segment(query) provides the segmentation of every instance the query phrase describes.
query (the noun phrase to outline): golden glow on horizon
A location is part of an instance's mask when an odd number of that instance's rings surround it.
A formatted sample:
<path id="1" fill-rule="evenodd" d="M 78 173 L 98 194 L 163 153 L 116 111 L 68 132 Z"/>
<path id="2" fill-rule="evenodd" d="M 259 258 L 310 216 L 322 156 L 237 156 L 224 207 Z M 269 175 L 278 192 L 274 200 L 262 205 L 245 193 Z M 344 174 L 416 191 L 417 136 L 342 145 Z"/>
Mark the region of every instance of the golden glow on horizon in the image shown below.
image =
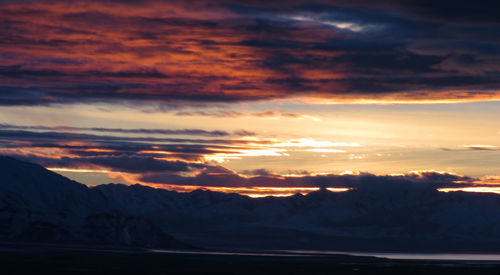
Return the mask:
<path id="1" fill-rule="evenodd" d="M 291 106 L 288 111 L 298 110 L 298 113 L 313 111 L 321 116 L 322 122 L 296 120 L 292 121 L 255 120 L 249 118 L 228 120 L 212 117 L 176 117 L 174 112 L 152 113 L 106 105 L 101 106 L 79 105 L 73 108 L 61 107 L 62 114 L 44 107 L 26 107 L 23 112 L 15 108 L 0 107 L 6 115 L 3 122 L 20 121 L 20 125 L 37 125 L 37 121 L 19 120 L 28 114 L 32 117 L 57 117 L 54 126 L 67 125 L 69 121 L 79 121 L 74 127 L 89 127 L 96 121 L 95 127 L 133 129 L 204 129 L 208 125 L 212 125 L 209 130 L 219 130 L 227 132 L 229 136 L 212 139 L 218 143 L 202 142 L 212 140 L 208 137 L 196 138 L 191 143 L 207 151 L 200 153 L 184 153 L 180 155 L 173 150 L 168 151 L 173 142 L 166 141 L 150 142 L 140 151 L 123 153 L 154 158 L 158 160 L 209 164 L 224 163 L 225 168 L 234 171 L 254 170 L 263 168 L 283 176 L 325 175 L 345 171 L 366 171 L 376 175 L 403 175 L 412 168 L 421 171 L 444 173 L 449 169 L 473 177 L 482 177 L 487 174 L 496 174 L 500 169 L 493 167 L 500 124 L 497 120 L 487 120 L 496 114 L 487 109 L 485 113 L 476 117 L 477 113 L 465 116 L 458 122 L 459 112 L 448 112 L 444 106 L 438 113 L 436 107 L 427 106 L 425 110 L 415 109 L 401 109 L 394 107 L 383 107 L 372 115 L 370 108 L 362 108 L 358 114 L 344 107 L 334 108 L 335 113 L 320 113 L 308 106 Z M 30 156 L 59 160 L 63 157 L 85 158 L 84 152 L 105 153 L 111 149 L 99 148 L 100 143 L 67 140 L 67 142 L 58 142 L 62 147 L 50 148 L 36 147 L 37 143 L 26 141 L 15 142 L 15 147 L 2 149 L 3 154 Z M 470 156 L 472 164 L 482 163 L 471 167 L 457 166 L 458 161 Z M 492 104 L 483 106 L 464 105 L 459 107 L 472 110 L 496 107 Z M 87 182 L 78 178 L 86 184 L 106 183 L 102 178 L 92 177 Z M 232 135 L 239 130 L 248 130 L 256 135 L 244 136 Z M 110 171 L 109 167 L 84 166 L 89 170 Z M 242 112 L 254 112 L 265 107 L 257 104 Z M 152 134 L 135 134 L 131 137 L 147 138 L 156 136 Z M 129 183 L 140 183 L 135 176 L 122 181 Z M 458 152 L 440 150 L 443 148 L 456 148 Z M 141 122 L 129 121 L 129 117 L 139 118 Z M 114 172 L 115 178 L 126 173 Z M 478 154 L 487 154 L 489 159 L 484 159 Z M 115 157 L 120 156 L 119 152 L 108 155 Z M 88 154 L 89 158 L 100 154 Z M 51 127 L 50 123 L 41 125 Z"/>
<path id="2" fill-rule="evenodd" d="M 234 193 L 248 196 L 253 198 L 257 198 L 270 196 L 277 197 L 285 197 L 294 195 L 298 193 L 305 195 L 309 194 L 310 192 L 317 191 L 321 188 L 317 187 L 214 187 L 192 186 L 179 186 L 175 185 L 155 184 L 142 184 L 150 187 L 180 192 L 191 192 L 197 190 L 205 190 L 217 192 L 228 193 Z M 351 190 L 350 188 L 325 188 L 331 192 L 343 192 Z"/>
<path id="3" fill-rule="evenodd" d="M 442 188 L 438 189 L 438 191 L 445 192 L 454 192 L 461 191 L 466 192 L 485 193 L 493 193 L 500 194 L 500 187 L 486 187 L 482 186 L 484 187 L 473 187 L 453 188 Z"/>
<path id="4" fill-rule="evenodd" d="M 151 187 L 181 192 L 191 192 L 195 190 L 205 190 L 226 193 L 234 193 L 255 198 L 271 196 L 278 197 L 286 197 L 294 195 L 298 193 L 306 195 L 313 191 L 317 191 L 321 188 L 310 187 L 312 188 L 302 187 L 249 187 L 248 188 L 242 187 L 213 187 L 191 186 L 166 186 L 158 184 L 143 184 Z M 464 187 L 460 188 L 439 188 L 438 191 L 443 192 L 454 192 L 458 191 L 480 193 L 493 193 L 500 194 L 500 187 Z M 351 188 L 325 188 L 331 192 L 345 192 L 351 190 Z"/>
<path id="5" fill-rule="evenodd" d="M 53 167 L 55 168 L 48 167 L 47 170 L 50 170 L 56 172 L 67 172 L 86 173 L 109 173 L 112 171 L 106 170 L 94 169 L 76 168 L 61 168 Z"/>
<path id="6" fill-rule="evenodd" d="M 208 154 L 204 155 L 205 160 L 210 162 L 211 161 L 218 163 L 222 163 L 227 160 L 234 159 L 241 159 L 244 157 L 248 157 L 271 156 L 286 156 L 286 149 L 274 148 L 268 148 L 256 149 L 251 148 L 247 149 L 231 149 L 232 153 L 220 153 Z M 228 149 L 210 148 L 210 150 L 217 151 L 228 151 Z"/>
<path id="7" fill-rule="evenodd" d="M 458 104 L 463 103 L 486 102 L 500 102 L 500 91 L 492 91 L 488 94 L 471 95 L 470 92 L 464 91 L 447 91 L 440 94 L 437 94 L 443 96 L 439 98 L 432 98 L 430 95 L 427 99 L 425 95 L 418 99 L 412 98 L 409 94 L 407 98 L 405 98 L 405 94 L 400 94 L 396 96 L 390 96 L 379 98 L 351 98 L 347 97 L 329 98 L 327 96 L 323 97 L 302 97 L 294 99 L 310 104 L 325 105 L 354 104 L 365 105 L 381 105 L 404 104 L 420 105 L 431 104 Z M 450 95 L 447 97 L 444 95 Z"/>
<path id="8" fill-rule="evenodd" d="M 222 163 L 228 160 L 237 160 L 246 157 L 260 157 L 264 156 L 269 157 L 273 157 L 290 156 L 287 148 L 299 148 L 303 151 L 307 152 L 322 153 L 344 153 L 346 150 L 330 148 L 333 147 L 357 147 L 362 146 L 358 143 L 337 142 L 325 141 L 317 141 L 310 138 L 306 138 L 286 140 L 282 140 L 274 138 L 269 139 L 252 136 L 243 137 L 235 139 L 237 140 L 247 141 L 247 148 L 233 147 L 229 146 L 226 148 L 214 148 L 208 147 L 207 149 L 217 152 L 218 151 L 224 151 L 224 153 L 205 154 L 204 157 L 206 161 L 213 161 L 218 163 Z M 146 153 L 150 151 L 142 151 Z"/>
<path id="9" fill-rule="evenodd" d="M 109 149 L 93 148 L 89 148 L 91 149 L 83 149 L 83 151 L 88 152 L 116 152 L 115 150 Z"/>
<path id="10" fill-rule="evenodd" d="M 171 155 L 175 153 L 167 151 L 162 151 L 146 150 L 140 150 L 142 151 L 138 151 L 138 153 L 143 154 L 156 154 Z M 152 147 L 156 147 L 156 149 L 160 148 L 158 146 L 154 146 Z"/>
<path id="11" fill-rule="evenodd" d="M 425 175 L 427 173 L 431 173 L 443 175 L 451 175 L 459 177 L 463 177 L 464 176 L 453 172 L 447 171 L 440 171 L 429 169 L 431 170 L 413 170 L 408 172 L 407 174 L 421 176 Z M 399 175 L 397 174 L 390 174 L 393 175 Z"/>
<path id="12" fill-rule="evenodd" d="M 274 143 L 270 145 L 260 145 L 262 146 L 285 147 L 310 147 L 315 148 L 338 147 L 358 147 L 361 145 L 358 143 L 334 142 L 328 141 L 319 141 L 309 138 L 299 138 L 301 139 L 296 139 L 281 141 L 277 139 L 274 139 Z"/>
<path id="13" fill-rule="evenodd" d="M 483 177 L 476 183 L 481 184 L 487 184 L 485 185 L 492 184 L 490 185 L 496 184 L 500 185 L 500 176 L 493 176 L 490 175 L 488 176 Z"/>
<path id="14" fill-rule="evenodd" d="M 111 178 L 125 182 L 128 184 L 139 184 L 155 188 L 163 189 L 180 192 L 191 192 L 197 190 L 206 190 L 227 193 L 235 193 L 256 198 L 260 197 L 273 196 L 280 197 L 291 196 L 298 193 L 305 195 L 320 189 L 319 187 L 221 187 L 210 186 L 180 185 L 140 182 L 140 174 L 135 174 L 96 169 L 74 168 L 60 168 L 55 167 L 46 169 L 56 172 L 96 173 L 106 173 Z M 472 181 L 456 181 L 457 184 L 462 183 L 474 184 L 475 186 L 447 188 L 438 188 L 437 190 L 441 192 L 454 192 L 458 191 L 486 193 L 495 193 L 500 194 L 500 176 L 490 176 Z M 425 173 L 433 173 L 453 175 L 458 175 L 455 173 L 443 171 L 424 170 L 422 171 L 411 171 L 405 174 L 394 174 L 389 176 L 398 176 L 413 175 L 424 176 Z M 272 175 L 269 177 L 284 179 L 287 177 L 299 177 L 323 175 L 334 175 L 326 173 L 314 173 L 316 174 L 296 175 Z M 327 190 L 333 192 L 345 192 L 352 189 L 345 187 L 328 187 Z M 345 171 L 337 175 L 360 175 L 363 173 L 356 171 Z M 248 179 L 253 177 L 235 173 L 235 175 Z M 208 173 L 211 175 L 228 175 L 223 173 Z M 194 174 L 190 176 L 195 176 L 198 174 Z"/>
<path id="15" fill-rule="evenodd" d="M 358 175 L 361 173 L 358 171 L 354 172 L 349 170 L 347 170 L 342 172 L 338 175 Z"/>
<path id="16" fill-rule="evenodd" d="M 325 153 L 343 153 L 347 151 L 343 150 L 337 149 L 319 148 L 312 148 L 314 149 L 309 149 L 303 150 L 308 152 Z"/>

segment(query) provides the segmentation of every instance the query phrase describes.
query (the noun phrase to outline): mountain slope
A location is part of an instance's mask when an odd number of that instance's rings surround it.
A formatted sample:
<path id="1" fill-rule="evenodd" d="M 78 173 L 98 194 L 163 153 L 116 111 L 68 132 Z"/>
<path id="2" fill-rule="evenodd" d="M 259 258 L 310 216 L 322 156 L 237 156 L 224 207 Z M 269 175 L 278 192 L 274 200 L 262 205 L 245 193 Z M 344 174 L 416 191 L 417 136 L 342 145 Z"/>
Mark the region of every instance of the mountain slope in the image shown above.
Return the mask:
<path id="1" fill-rule="evenodd" d="M 0 156 L 0 238 L 4 240 L 32 241 L 118 245 L 126 245 L 176 248 L 188 246 L 172 238 L 146 217 L 132 215 L 114 208 L 112 203 L 98 190 L 90 188 L 82 184 L 75 182 L 35 164 L 24 162 L 8 157 Z"/>
<path id="2" fill-rule="evenodd" d="M 9 240 L 20 240 L 60 242 L 78 242 L 98 244 L 117 244 L 156 247 L 184 247 L 176 239 L 196 246 L 211 247 L 244 248 L 358 250 L 399 250 L 403 251 L 490 250 L 500 251 L 500 196 L 495 194 L 466 193 L 462 192 L 442 193 L 424 185 L 403 185 L 386 188 L 369 184 L 352 191 L 335 193 L 324 190 L 313 192 L 305 196 L 299 194 L 282 198 L 271 197 L 255 199 L 235 194 L 227 194 L 200 190 L 189 193 L 180 193 L 137 185 L 108 184 L 89 188 L 36 165 L 0 156 L 0 237 Z"/>

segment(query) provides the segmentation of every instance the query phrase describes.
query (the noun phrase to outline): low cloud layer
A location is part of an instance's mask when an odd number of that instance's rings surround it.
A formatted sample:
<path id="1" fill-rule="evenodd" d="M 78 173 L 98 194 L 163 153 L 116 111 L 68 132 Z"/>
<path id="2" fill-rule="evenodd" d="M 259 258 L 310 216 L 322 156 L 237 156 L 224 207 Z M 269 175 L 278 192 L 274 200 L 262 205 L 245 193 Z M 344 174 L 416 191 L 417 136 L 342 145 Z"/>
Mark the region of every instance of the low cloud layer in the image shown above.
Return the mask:
<path id="1" fill-rule="evenodd" d="M 382 190 L 384 189 L 413 188 L 428 188 L 433 189 L 442 188 L 465 187 L 475 186 L 473 178 L 449 173 L 431 171 L 413 172 L 402 175 L 379 176 L 367 173 L 363 173 L 354 175 L 338 175 L 334 174 L 318 175 L 286 176 L 270 173 L 248 177 L 229 170 L 223 167 L 206 167 L 201 173 L 194 177 L 189 177 L 173 176 L 170 174 L 154 173 L 145 175 L 139 179 L 146 183 L 187 186 L 211 187 L 224 188 L 288 188 L 338 188 L 365 189 L 370 188 Z"/>
<path id="2" fill-rule="evenodd" d="M 138 134 L 146 134 L 169 135 L 177 135 L 198 136 L 221 137 L 234 135 L 237 136 L 250 136 L 255 135 L 255 133 L 244 130 L 235 131 L 234 133 L 229 133 L 226 131 L 217 130 L 189 129 L 143 129 L 145 128 L 137 129 L 112 128 L 92 127 L 83 127 L 61 126 L 50 127 L 48 126 L 23 126 L 8 124 L 0 124 L 0 129 L 21 130 L 32 130 L 55 131 L 70 131 L 68 132 L 79 131 L 104 132 L 113 133 Z"/>
<path id="3" fill-rule="evenodd" d="M 333 148 L 358 147 L 360 144 L 324 141 L 318 141 L 311 139 L 305 139 L 267 138 L 246 130 L 239 130 L 231 132 L 216 130 L 192 129 L 154 129 L 73 127 L 61 126 L 24 126 L 8 124 L 0 124 L 0 154 L 16 157 L 35 162 L 46 167 L 58 169 L 89 169 L 139 174 L 152 172 L 173 174 L 195 173 L 229 159 L 240 159 L 246 157 L 271 156 L 277 157 L 286 156 L 287 150 L 307 151 L 311 148 Z"/>

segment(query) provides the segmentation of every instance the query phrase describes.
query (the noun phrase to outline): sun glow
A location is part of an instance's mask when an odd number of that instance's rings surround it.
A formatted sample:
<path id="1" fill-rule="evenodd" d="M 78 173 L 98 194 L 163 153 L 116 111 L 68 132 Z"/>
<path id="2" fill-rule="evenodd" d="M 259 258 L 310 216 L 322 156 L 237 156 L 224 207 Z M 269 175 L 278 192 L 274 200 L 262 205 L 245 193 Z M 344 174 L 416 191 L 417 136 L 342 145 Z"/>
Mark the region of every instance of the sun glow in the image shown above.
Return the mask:
<path id="1" fill-rule="evenodd" d="M 47 169 L 56 172 L 66 172 L 85 173 L 108 173 L 112 172 L 108 170 L 97 169 L 93 169 L 75 168 L 61 168 L 55 167 L 51 168 L 49 167 L 45 169 Z"/>
<path id="2" fill-rule="evenodd" d="M 461 191 L 466 192 L 485 193 L 493 193 L 500 194 L 500 187 L 465 187 L 461 188 L 444 188 L 438 189 L 438 191 L 445 192 L 454 192 Z"/>
<path id="3" fill-rule="evenodd" d="M 285 197 L 292 196 L 297 194 L 306 195 L 312 192 L 320 190 L 320 187 L 214 187 L 192 186 L 179 186 L 175 185 L 155 184 L 151 184 L 149 183 L 144 185 L 156 188 L 171 190 L 179 192 L 191 192 L 197 190 L 203 190 L 226 193 L 236 193 L 242 195 L 248 196 L 253 198 L 270 197 Z M 350 188 L 325 188 L 331 192 L 345 192 L 351 190 Z"/>
<path id="4" fill-rule="evenodd" d="M 402 94 L 392 97 L 389 96 L 385 98 L 354 98 L 346 97 L 332 98 L 330 99 L 322 97 L 303 97 L 298 100 L 312 104 L 325 105 L 354 104 L 365 105 L 381 105 L 404 104 L 424 105 L 431 104 L 455 104 L 462 103 L 485 102 L 500 102 L 500 96 L 498 91 L 494 91 L 486 92 L 483 94 L 472 95 L 464 91 L 446 91 L 441 94 L 437 93 L 442 97 L 432 97 L 430 92 L 429 94 L 429 98 L 424 97 L 416 99 L 411 97 L 411 94 L 406 95 Z"/>

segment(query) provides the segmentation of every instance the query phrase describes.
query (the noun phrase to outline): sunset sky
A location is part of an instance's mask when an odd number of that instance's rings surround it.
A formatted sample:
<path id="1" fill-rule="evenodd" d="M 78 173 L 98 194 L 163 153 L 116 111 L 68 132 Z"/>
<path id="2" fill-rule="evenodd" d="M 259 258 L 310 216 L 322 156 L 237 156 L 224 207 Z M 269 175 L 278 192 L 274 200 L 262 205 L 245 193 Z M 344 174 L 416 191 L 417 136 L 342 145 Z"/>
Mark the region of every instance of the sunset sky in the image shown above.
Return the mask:
<path id="1" fill-rule="evenodd" d="M 209 1 L 0 1 L 0 153 L 36 163 L 84 184 L 93 185 L 109 183 L 141 184 L 181 191 L 199 188 L 253 195 L 287 195 L 314 190 L 321 186 L 342 190 L 353 187 L 342 179 L 372 174 L 384 179 L 413 178 L 441 183 L 436 187 L 496 191 L 500 183 L 500 20 L 497 1 L 481 1 L 482 5 L 455 1 L 360 1 L 356 0 L 326 1 Z"/>

